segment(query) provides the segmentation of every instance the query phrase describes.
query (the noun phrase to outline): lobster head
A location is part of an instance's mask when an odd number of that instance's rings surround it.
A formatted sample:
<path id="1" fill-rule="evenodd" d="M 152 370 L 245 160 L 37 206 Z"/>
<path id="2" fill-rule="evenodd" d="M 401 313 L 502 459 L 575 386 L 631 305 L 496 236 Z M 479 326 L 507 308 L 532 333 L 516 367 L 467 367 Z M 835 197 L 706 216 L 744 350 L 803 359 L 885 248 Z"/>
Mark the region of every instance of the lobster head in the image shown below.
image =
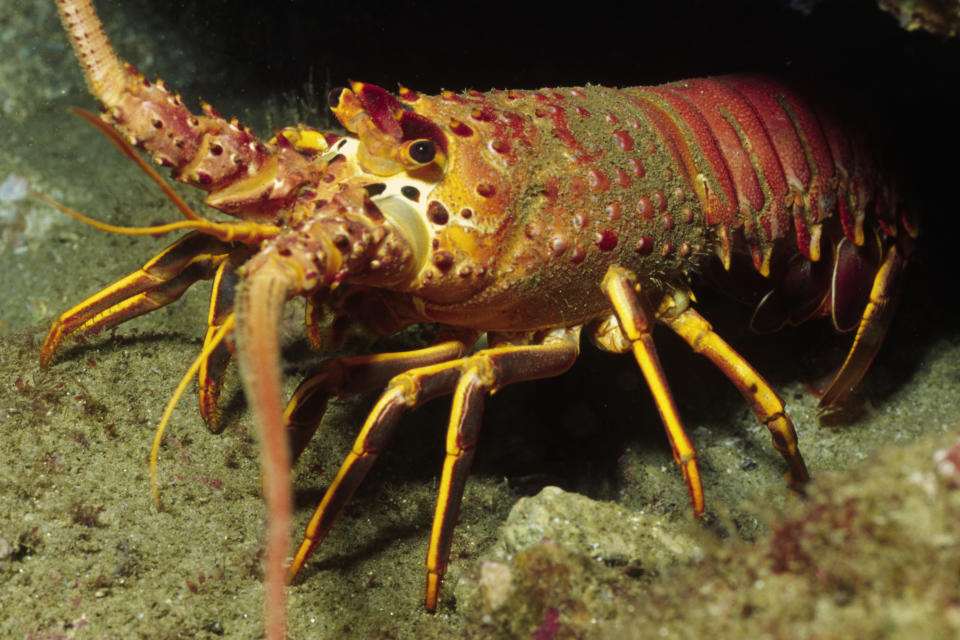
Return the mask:
<path id="1" fill-rule="evenodd" d="M 478 292 L 491 281 L 510 211 L 516 206 L 510 185 L 516 183 L 517 159 L 508 140 L 522 129 L 515 120 L 495 118 L 484 93 L 459 95 L 448 92 L 430 98 L 402 86 L 396 95 L 374 85 L 355 82 L 348 88 L 334 90 L 329 97 L 331 109 L 343 127 L 354 136 L 334 143 L 339 154 L 348 155 L 372 201 L 392 223 L 404 230 L 414 253 L 413 277 L 404 289 L 428 301 L 441 305 L 458 302 Z"/>

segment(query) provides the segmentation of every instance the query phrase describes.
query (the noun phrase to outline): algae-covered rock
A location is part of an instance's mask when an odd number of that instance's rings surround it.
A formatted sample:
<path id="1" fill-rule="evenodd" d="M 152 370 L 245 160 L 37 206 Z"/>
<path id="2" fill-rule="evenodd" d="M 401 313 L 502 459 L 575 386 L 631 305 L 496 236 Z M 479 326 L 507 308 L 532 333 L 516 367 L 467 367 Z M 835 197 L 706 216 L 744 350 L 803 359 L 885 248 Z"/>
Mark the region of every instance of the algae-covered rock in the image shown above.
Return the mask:
<path id="1" fill-rule="evenodd" d="M 892 638 L 953 638 L 960 634 L 960 536 L 955 525 L 960 519 L 960 433 L 946 437 L 928 437 L 919 443 L 882 451 L 844 474 L 825 475 L 811 487 L 809 500 L 778 513 L 766 513 L 772 531 L 754 544 L 705 544 L 702 562 L 695 562 L 700 547 L 689 537 L 673 531 L 666 546 L 658 536 L 638 534 L 664 550 L 661 556 L 642 545 L 621 547 L 622 557 L 661 559 L 658 573 L 648 573 L 595 560 L 595 550 L 618 548 L 617 536 L 610 537 L 604 513 L 620 511 L 624 523 L 643 516 L 623 513 L 621 509 L 550 489 L 514 509 L 500 539 L 506 557 L 480 563 L 475 575 L 464 577 L 456 590 L 470 638 L 645 638 L 649 637 Z M 557 514 L 576 504 L 583 517 L 566 519 Z M 557 539 L 534 540 L 538 532 L 557 534 Z M 597 549 L 583 542 L 598 534 Z"/>

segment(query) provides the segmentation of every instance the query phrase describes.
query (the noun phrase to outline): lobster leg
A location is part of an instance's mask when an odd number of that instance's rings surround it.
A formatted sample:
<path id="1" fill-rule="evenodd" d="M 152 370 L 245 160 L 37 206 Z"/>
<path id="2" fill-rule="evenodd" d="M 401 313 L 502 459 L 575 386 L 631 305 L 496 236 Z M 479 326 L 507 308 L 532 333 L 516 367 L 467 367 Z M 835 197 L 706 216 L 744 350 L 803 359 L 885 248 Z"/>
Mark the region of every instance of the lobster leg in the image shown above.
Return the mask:
<path id="1" fill-rule="evenodd" d="M 898 285 L 906 266 L 906 260 L 897 245 L 892 245 L 888 249 L 874 278 L 868 301 L 859 323 L 853 344 L 840 370 L 819 401 L 819 407 L 827 407 L 843 399 L 861 379 L 881 346 L 892 319 Z"/>
<path id="2" fill-rule="evenodd" d="M 672 447 L 674 459 L 681 468 L 690 493 L 695 515 L 701 515 L 704 507 L 703 489 L 696 461 L 696 453 L 689 438 L 684 429 L 663 370 L 658 358 L 652 336 L 654 312 L 642 291 L 635 275 L 622 267 L 613 264 L 608 270 L 600 287 L 610 300 L 623 332 L 632 345 L 632 349 L 653 396 Z"/>
<path id="3" fill-rule="evenodd" d="M 53 325 L 44 342 L 41 353 L 41 364 L 47 367 L 64 339 L 78 332 L 91 333 L 116 326 L 128 320 L 171 303 L 178 299 L 186 289 L 199 280 L 213 277 L 218 266 L 231 252 L 231 245 L 205 234 L 194 232 L 177 241 L 144 265 L 140 270 L 121 279 L 62 314 Z"/>
<path id="4" fill-rule="evenodd" d="M 568 370 L 578 355 L 579 330 L 564 331 L 561 337 L 541 345 L 499 347 L 481 351 L 464 361 L 453 399 L 451 416 L 447 433 L 446 452 L 426 562 L 427 576 L 425 608 L 432 612 L 436 610 L 439 590 L 449 559 L 452 537 L 480 428 L 485 395 L 509 384 L 522 381 L 556 376 Z"/>
<path id="5" fill-rule="evenodd" d="M 287 578 L 289 583 L 302 568 L 310 555 L 325 539 L 342 509 L 360 484 L 391 435 L 403 411 L 414 408 L 431 399 L 453 391 L 459 378 L 462 361 L 458 359 L 410 370 L 393 378 L 368 416 L 353 446 L 327 490 L 306 528 L 305 535 L 288 570 Z"/>
<path id="6" fill-rule="evenodd" d="M 292 580 L 302 568 L 310 554 L 325 539 L 342 509 L 362 481 L 392 433 L 403 411 L 414 408 L 435 397 L 453 392 L 454 399 L 447 444 L 447 452 L 427 559 L 428 576 L 426 606 L 431 611 L 435 610 L 439 588 L 449 555 L 451 537 L 480 423 L 484 394 L 514 382 L 558 375 L 572 366 L 578 352 L 576 331 L 565 332 L 563 338 L 536 346 L 508 346 L 484 350 L 473 356 L 413 369 L 394 377 L 369 415 L 354 445 L 328 489 L 307 527 L 305 536 L 288 571 L 288 580 Z M 429 349 L 451 348 L 441 344 Z M 412 353 L 423 354 L 430 349 Z"/>
<path id="7" fill-rule="evenodd" d="M 201 360 L 198 372 L 198 396 L 200 413 L 211 433 L 219 433 L 224 428 L 220 421 L 219 400 L 227 370 L 231 357 L 231 346 L 227 340 L 221 340 L 218 344 L 210 349 L 209 355 Z M 204 340 L 204 350 L 214 340 L 223 324 L 233 313 L 233 304 L 239 279 L 237 268 L 247 256 L 232 255 L 220 264 L 214 276 L 208 318 L 208 327 Z"/>
<path id="8" fill-rule="evenodd" d="M 789 470 L 788 476 L 791 489 L 799 489 L 810 479 L 806 467 L 798 448 L 797 436 L 793 425 L 786 413 L 782 401 L 772 388 L 747 361 L 714 332 L 710 324 L 690 306 L 675 315 L 662 315 L 659 319 L 686 341 L 694 350 L 710 359 L 733 383 L 750 404 L 758 418 L 770 430 L 774 446 L 785 457 Z"/>
<path id="9" fill-rule="evenodd" d="M 393 378 L 401 373 L 462 358 L 474 340 L 454 340 L 441 341 L 432 346 L 412 351 L 374 354 L 352 357 L 337 358 L 324 361 L 317 372 L 302 382 L 294 393 L 284 412 L 284 419 L 291 448 L 291 462 L 295 464 L 320 424 L 330 397 L 334 395 L 344 397 L 385 386 Z"/>

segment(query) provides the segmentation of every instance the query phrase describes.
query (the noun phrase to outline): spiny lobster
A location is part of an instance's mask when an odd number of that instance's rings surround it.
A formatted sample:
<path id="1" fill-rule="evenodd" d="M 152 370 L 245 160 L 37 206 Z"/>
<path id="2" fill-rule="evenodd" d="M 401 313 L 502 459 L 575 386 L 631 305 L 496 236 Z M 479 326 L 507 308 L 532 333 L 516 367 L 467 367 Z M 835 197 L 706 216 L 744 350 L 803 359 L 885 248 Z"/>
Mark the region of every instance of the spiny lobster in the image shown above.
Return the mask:
<path id="1" fill-rule="evenodd" d="M 47 366 L 67 336 L 103 330 L 172 302 L 199 279 L 214 280 L 206 339 L 175 397 L 196 374 L 201 414 L 213 432 L 221 428 L 218 403 L 226 369 L 234 351 L 260 432 L 269 520 L 266 567 L 268 637 L 284 637 L 284 562 L 291 511 L 290 469 L 317 429 L 329 398 L 385 387 L 313 517 L 286 576 L 292 580 L 325 536 L 388 440 L 402 412 L 442 394 L 454 395 L 440 487 L 427 558 L 426 608 L 435 609 L 487 393 L 516 382 L 559 375 L 574 363 L 582 330 L 603 350 L 633 353 L 651 390 L 698 515 L 705 504 L 695 451 L 683 427 L 651 337 L 658 320 L 712 361 L 744 395 L 787 463 L 789 484 L 798 490 L 809 479 L 793 426 L 775 390 L 694 311 L 689 282 L 718 261 L 722 280 L 741 279 L 745 263 L 759 285 L 753 327 L 764 332 L 829 314 L 838 330 L 857 330 L 848 356 L 820 402 L 834 405 L 859 381 L 882 342 L 918 226 L 871 157 L 830 112 L 781 82 L 762 76 L 727 76 L 624 89 L 588 87 L 425 96 L 402 86 L 397 95 L 361 82 L 330 94 L 330 107 L 347 134 L 343 136 L 297 124 L 265 143 L 235 120 L 225 120 L 207 103 L 196 116 L 160 82 L 151 83 L 115 55 L 89 0 L 57 0 L 60 15 L 93 94 L 104 109 L 96 124 L 164 187 L 188 220 L 140 230 L 103 225 L 59 205 L 68 214 L 110 231 L 132 234 L 192 229 L 144 266 L 59 316 L 42 347 L 42 361 Z M 329 359 L 297 389 L 286 408 L 281 404 L 279 324 L 284 303 L 297 295 L 307 299 L 306 333 L 312 346 L 321 351 L 343 324 L 360 323 L 387 335 L 419 322 L 442 327 L 434 345 L 411 351 Z M 211 223 L 190 210 L 130 147 L 142 148 L 178 180 L 208 191 L 206 204 L 240 220 Z M 151 462 L 154 474 L 157 448 L 172 402 L 158 431 Z M 487 346 L 473 350 L 484 333 Z"/>

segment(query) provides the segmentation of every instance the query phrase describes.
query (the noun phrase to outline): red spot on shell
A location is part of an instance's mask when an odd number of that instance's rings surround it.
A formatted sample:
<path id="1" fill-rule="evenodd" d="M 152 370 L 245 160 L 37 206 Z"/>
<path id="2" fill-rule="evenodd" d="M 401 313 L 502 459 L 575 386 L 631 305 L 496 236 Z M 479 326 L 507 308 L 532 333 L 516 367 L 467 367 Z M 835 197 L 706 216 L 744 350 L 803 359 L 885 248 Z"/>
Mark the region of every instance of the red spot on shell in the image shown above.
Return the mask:
<path id="1" fill-rule="evenodd" d="M 630 116 L 626 121 L 629 126 L 634 129 L 638 129 L 640 128 L 640 124 L 638 120 L 634 117 Z"/>
<path id="2" fill-rule="evenodd" d="M 500 139 L 495 139 L 491 144 L 491 148 L 496 152 L 502 154 L 507 154 L 510 150 L 510 146 L 508 142 L 504 140 Z"/>
<path id="3" fill-rule="evenodd" d="M 544 187 L 544 194 L 551 204 L 556 204 L 559 195 L 560 183 L 558 178 L 549 178 Z"/>
<path id="4" fill-rule="evenodd" d="M 405 87 L 400 87 L 398 94 L 401 100 L 409 102 L 415 101 L 419 98 L 419 94 L 415 91 L 412 90 Z"/>
<path id="5" fill-rule="evenodd" d="M 606 210 L 607 215 L 609 220 L 614 222 L 620 219 L 622 210 L 621 203 L 614 201 L 607 205 Z"/>
<path id="6" fill-rule="evenodd" d="M 652 253 L 654 245 L 654 239 L 650 236 L 643 236 L 636 242 L 635 249 L 636 253 L 642 256 L 646 256 Z"/>
<path id="7" fill-rule="evenodd" d="M 610 112 L 606 112 L 604 116 L 604 120 L 609 123 L 614 124 L 620 123 L 616 115 Z"/>
<path id="8" fill-rule="evenodd" d="M 589 222 L 589 218 L 588 213 L 581 211 L 574 213 L 573 220 L 573 224 L 578 228 L 582 228 L 586 227 Z"/>
<path id="9" fill-rule="evenodd" d="M 693 210 L 689 207 L 684 207 L 681 212 L 682 217 L 682 221 L 686 224 L 690 224 L 694 221 L 694 217 Z"/>
<path id="10" fill-rule="evenodd" d="M 450 123 L 451 131 L 456 135 L 462 137 L 468 137 L 473 135 L 473 130 L 466 124 L 452 117 Z"/>
<path id="11" fill-rule="evenodd" d="M 638 158 L 630 158 L 628 161 L 628 165 L 632 173 L 638 178 L 643 178 L 645 175 L 645 169 L 643 165 Z"/>
<path id="12" fill-rule="evenodd" d="M 460 212 L 461 217 L 465 219 L 470 219 L 473 215 L 473 210 L 469 208 L 463 208 Z"/>
<path id="13" fill-rule="evenodd" d="M 576 88 L 574 88 L 570 90 L 570 95 L 574 97 L 581 98 L 586 98 L 586 94 L 585 94 L 580 90 Z"/>
<path id="14" fill-rule="evenodd" d="M 622 151 L 627 152 L 631 151 L 634 147 L 634 142 L 631 136 L 625 131 L 615 131 L 614 136 L 617 140 L 618 145 Z"/>
<path id="15" fill-rule="evenodd" d="M 438 251 L 432 255 L 432 262 L 439 270 L 444 272 L 448 270 L 453 266 L 454 260 L 453 254 L 447 251 Z"/>
<path id="16" fill-rule="evenodd" d="M 604 230 L 596 234 L 595 245 L 602 251 L 610 251 L 617 245 L 618 237 L 616 233 L 610 230 Z"/>
<path id="17" fill-rule="evenodd" d="M 646 150 L 649 155 L 655 155 L 656 153 L 656 147 L 655 143 L 651 140 L 648 140 L 647 144 L 647 148 Z"/>
<path id="18" fill-rule="evenodd" d="M 678 202 L 683 202 L 685 199 L 685 193 L 681 187 L 676 187 L 673 192 L 673 198 Z"/>
<path id="19" fill-rule="evenodd" d="M 643 219 L 648 220 L 652 219 L 653 215 L 653 205 L 647 196 L 641 196 L 638 200 L 636 206 L 637 211 Z"/>
<path id="20" fill-rule="evenodd" d="M 661 257 L 665 258 L 671 255 L 674 249 L 673 245 L 670 241 L 666 241 L 663 246 L 660 252 Z"/>
<path id="21" fill-rule="evenodd" d="M 491 121 L 495 119 L 495 114 L 489 109 L 485 109 L 475 108 L 471 110 L 470 117 L 475 120 L 485 122 Z"/>
<path id="22" fill-rule="evenodd" d="M 496 188 L 491 184 L 485 182 L 481 182 L 476 186 L 476 190 L 477 194 L 484 198 L 491 197 L 496 194 Z"/>
<path id="23" fill-rule="evenodd" d="M 431 201 L 428 206 L 427 213 L 428 218 L 435 224 L 440 225 L 444 225 L 448 222 L 449 216 L 448 212 L 441 202 L 437 201 Z"/>
<path id="24" fill-rule="evenodd" d="M 582 262 L 586 256 L 586 251 L 584 247 L 577 245 L 572 251 L 570 257 L 570 261 L 575 264 Z"/>
<path id="25" fill-rule="evenodd" d="M 688 242 L 684 242 L 681 246 L 680 251 L 680 255 L 683 257 L 688 257 L 692 252 L 692 247 Z"/>
<path id="26" fill-rule="evenodd" d="M 658 210 L 661 212 L 665 211 L 667 207 L 667 200 L 665 194 L 660 190 L 656 190 L 651 196 L 651 200 L 654 206 Z"/>
<path id="27" fill-rule="evenodd" d="M 661 219 L 662 225 L 665 231 L 670 231 L 674 229 L 674 222 L 672 218 L 669 214 L 664 214 Z"/>
<path id="28" fill-rule="evenodd" d="M 587 118 L 591 116 L 590 112 L 586 109 L 582 107 L 578 106 L 575 110 L 577 114 L 578 115 L 582 117 Z"/>
<path id="29" fill-rule="evenodd" d="M 588 169 L 588 183 L 592 189 L 600 191 L 606 191 L 610 185 L 610 181 L 604 173 L 596 169 Z"/>
<path id="30" fill-rule="evenodd" d="M 628 174 L 621 168 L 617 167 L 615 170 L 614 180 L 618 186 L 625 188 L 629 187 L 632 182 Z"/>

